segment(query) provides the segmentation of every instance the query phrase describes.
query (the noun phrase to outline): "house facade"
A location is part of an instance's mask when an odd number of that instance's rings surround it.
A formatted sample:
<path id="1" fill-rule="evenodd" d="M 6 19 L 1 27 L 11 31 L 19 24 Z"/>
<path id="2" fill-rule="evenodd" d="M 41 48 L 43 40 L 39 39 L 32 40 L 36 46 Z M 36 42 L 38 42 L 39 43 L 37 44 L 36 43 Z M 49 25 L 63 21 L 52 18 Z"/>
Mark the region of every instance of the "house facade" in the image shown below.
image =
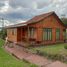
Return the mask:
<path id="1" fill-rule="evenodd" d="M 32 19 L 24 23 L 22 23 L 10 26 L 7 27 L 7 36 L 9 41 L 19 43 L 21 42 L 22 47 L 23 46 L 22 42 L 30 43 L 27 45 L 35 45 L 33 46 L 38 45 L 44 45 L 51 44 L 60 43 L 64 42 L 65 38 L 65 31 L 66 29 L 64 25 L 57 15 L 56 16 L 55 12 L 51 12 L 44 14 L 33 17 Z"/>

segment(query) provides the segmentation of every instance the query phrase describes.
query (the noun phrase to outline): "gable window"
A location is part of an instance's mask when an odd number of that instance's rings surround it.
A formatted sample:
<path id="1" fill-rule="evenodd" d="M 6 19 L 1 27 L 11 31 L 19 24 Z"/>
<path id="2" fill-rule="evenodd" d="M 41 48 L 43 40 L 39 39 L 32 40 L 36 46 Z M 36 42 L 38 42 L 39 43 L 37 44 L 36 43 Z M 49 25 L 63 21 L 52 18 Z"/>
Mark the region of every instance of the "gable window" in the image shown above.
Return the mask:
<path id="1" fill-rule="evenodd" d="M 56 30 L 56 40 L 60 40 L 60 29 L 58 27 Z"/>
<path id="2" fill-rule="evenodd" d="M 43 40 L 52 40 L 52 29 L 50 28 L 44 28 L 43 31 Z"/>

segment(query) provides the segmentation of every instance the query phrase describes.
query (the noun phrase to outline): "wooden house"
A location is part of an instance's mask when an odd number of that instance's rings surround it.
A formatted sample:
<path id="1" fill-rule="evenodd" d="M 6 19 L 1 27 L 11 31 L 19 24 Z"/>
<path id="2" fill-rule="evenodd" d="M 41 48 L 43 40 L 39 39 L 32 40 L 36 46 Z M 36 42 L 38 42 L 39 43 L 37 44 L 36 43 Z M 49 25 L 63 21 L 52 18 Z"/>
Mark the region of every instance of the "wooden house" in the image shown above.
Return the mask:
<path id="1" fill-rule="evenodd" d="M 12 42 L 19 43 L 20 44 L 21 42 L 22 47 L 23 45 L 24 47 L 23 42 L 28 43 L 28 45 L 26 43 L 26 46 L 30 45 L 35 45 L 33 46 L 40 45 L 45 45 L 50 44 L 61 43 L 65 41 L 65 29 L 66 29 L 64 25 L 57 15 L 56 14 L 55 12 L 50 12 L 48 13 L 36 16 L 24 23 L 20 23 L 20 24 L 13 25 L 6 27 L 7 29 L 7 34 L 8 40 Z"/>

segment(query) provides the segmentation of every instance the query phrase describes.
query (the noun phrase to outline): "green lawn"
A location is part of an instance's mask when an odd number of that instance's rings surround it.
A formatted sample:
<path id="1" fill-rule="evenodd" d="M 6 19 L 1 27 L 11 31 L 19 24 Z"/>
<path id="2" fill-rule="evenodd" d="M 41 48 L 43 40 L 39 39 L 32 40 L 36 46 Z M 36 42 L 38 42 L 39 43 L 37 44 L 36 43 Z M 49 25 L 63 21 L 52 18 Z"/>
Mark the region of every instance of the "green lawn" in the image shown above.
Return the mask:
<path id="1" fill-rule="evenodd" d="M 7 53 L 2 47 L 4 43 L 4 40 L 0 39 L 0 67 L 36 67 L 36 65 L 28 63 L 24 62 L 26 61 L 19 60 L 12 56 Z"/>
<path id="2" fill-rule="evenodd" d="M 67 56 L 67 50 L 65 49 L 64 48 L 65 45 L 67 45 L 67 43 L 63 43 L 65 44 L 58 44 L 47 46 L 34 47 L 33 49 L 33 47 L 29 48 L 29 51 L 33 52 L 31 53 L 36 53 L 37 51 L 38 50 L 42 52 L 45 52 L 49 54 L 49 53 L 52 54 L 60 54 L 58 53 L 66 54 Z"/>

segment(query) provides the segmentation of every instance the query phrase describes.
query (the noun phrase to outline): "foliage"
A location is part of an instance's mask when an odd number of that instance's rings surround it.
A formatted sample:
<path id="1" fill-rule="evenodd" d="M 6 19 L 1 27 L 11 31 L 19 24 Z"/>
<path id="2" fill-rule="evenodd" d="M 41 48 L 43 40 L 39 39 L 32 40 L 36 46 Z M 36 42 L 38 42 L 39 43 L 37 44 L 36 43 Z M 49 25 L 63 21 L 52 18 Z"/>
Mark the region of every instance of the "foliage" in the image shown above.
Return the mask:
<path id="1" fill-rule="evenodd" d="M 6 29 L 4 29 L 0 31 L 0 38 L 5 39 L 5 38 L 7 34 Z"/>
<path id="2" fill-rule="evenodd" d="M 58 60 L 64 62 L 66 62 L 67 60 L 67 56 L 61 55 L 60 53 L 58 54 L 49 54 L 51 53 L 47 54 L 49 53 L 38 51 L 40 52 L 35 53 L 41 56 L 42 56 L 46 57 L 52 60 Z"/>
<path id="3" fill-rule="evenodd" d="M 63 49 L 65 48 L 63 47 L 67 45 L 67 43 L 62 43 L 64 44 L 58 44 L 47 46 L 33 47 L 35 48 L 32 47 L 28 50 L 31 51 L 33 53 L 35 53 L 41 56 L 43 56 L 49 59 L 54 60 L 59 60 L 65 62 L 67 62 L 67 50 Z"/>
<path id="4" fill-rule="evenodd" d="M 61 18 L 62 22 L 66 25 L 67 25 L 67 18 Z"/>
<path id="5" fill-rule="evenodd" d="M 67 45 L 65 45 L 64 48 L 67 49 Z"/>

